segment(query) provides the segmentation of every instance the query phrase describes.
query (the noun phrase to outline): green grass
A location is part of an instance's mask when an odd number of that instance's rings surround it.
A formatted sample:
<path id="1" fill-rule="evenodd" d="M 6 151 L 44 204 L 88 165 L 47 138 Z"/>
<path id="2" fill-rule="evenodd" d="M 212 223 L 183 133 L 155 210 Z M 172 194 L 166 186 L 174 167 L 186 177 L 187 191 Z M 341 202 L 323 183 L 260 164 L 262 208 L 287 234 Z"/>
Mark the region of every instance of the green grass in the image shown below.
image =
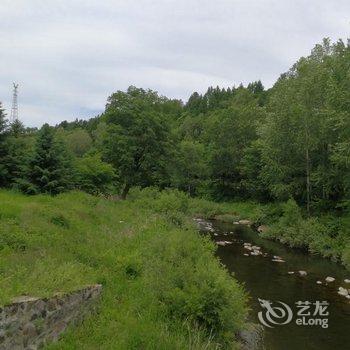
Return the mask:
<path id="1" fill-rule="evenodd" d="M 49 345 L 49 349 L 202 349 L 236 348 L 235 334 L 246 325 L 246 296 L 242 288 L 227 272 L 214 256 L 215 247 L 211 241 L 200 236 L 189 219 L 197 208 L 184 194 L 174 191 L 160 193 L 149 191 L 135 191 L 127 201 L 113 202 L 78 192 L 63 194 L 56 197 L 44 196 L 29 197 L 9 191 L 0 191 L 0 305 L 9 303 L 14 296 L 25 295 L 46 297 L 58 292 L 68 292 L 88 284 L 103 283 L 103 294 L 97 313 L 88 317 L 82 325 L 68 330 L 58 344 Z"/>

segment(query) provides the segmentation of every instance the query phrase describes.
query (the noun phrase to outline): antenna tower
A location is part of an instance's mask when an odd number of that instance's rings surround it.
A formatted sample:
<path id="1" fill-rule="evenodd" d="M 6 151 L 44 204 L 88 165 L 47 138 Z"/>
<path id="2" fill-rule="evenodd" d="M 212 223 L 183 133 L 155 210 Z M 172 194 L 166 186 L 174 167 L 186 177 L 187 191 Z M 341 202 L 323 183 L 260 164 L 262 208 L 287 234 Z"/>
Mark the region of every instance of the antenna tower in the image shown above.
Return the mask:
<path id="1" fill-rule="evenodd" d="M 15 83 L 13 83 L 13 97 L 12 102 L 11 117 L 10 119 L 11 123 L 16 122 L 14 121 L 18 120 L 18 89 L 19 85 Z"/>

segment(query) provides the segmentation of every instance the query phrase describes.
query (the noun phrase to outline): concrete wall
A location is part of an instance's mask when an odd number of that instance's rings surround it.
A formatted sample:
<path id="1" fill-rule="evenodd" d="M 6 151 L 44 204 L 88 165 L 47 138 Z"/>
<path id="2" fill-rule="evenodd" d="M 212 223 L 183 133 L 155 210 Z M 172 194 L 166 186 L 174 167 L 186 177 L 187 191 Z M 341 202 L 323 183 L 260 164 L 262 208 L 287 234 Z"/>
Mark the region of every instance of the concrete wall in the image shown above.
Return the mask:
<path id="1" fill-rule="evenodd" d="M 38 349 L 48 342 L 56 341 L 61 333 L 65 330 L 68 325 L 80 323 L 83 318 L 92 308 L 96 300 L 100 296 L 102 289 L 102 285 L 94 285 L 67 294 L 57 295 L 51 298 L 42 298 L 20 297 L 13 300 L 13 303 L 0 308 L 0 350 Z"/>

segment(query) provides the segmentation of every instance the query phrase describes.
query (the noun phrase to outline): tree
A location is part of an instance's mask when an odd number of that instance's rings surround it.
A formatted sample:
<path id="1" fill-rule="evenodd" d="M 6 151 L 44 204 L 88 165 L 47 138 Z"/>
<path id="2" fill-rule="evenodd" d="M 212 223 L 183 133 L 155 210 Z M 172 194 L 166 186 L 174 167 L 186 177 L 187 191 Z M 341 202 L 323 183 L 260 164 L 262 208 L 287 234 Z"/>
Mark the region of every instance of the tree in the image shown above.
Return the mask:
<path id="1" fill-rule="evenodd" d="M 69 134 L 65 136 L 65 140 L 67 144 L 68 149 L 77 157 L 81 157 L 91 148 L 92 144 L 92 139 L 88 132 L 83 129 L 79 128 L 70 132 Z"/>
<path id="2" fill-rule="evenodd" d="M 8 128 L 7 122 L 6 115 L 2 106 L 1 101 L 0 103 L 0 187 L 1 187 L 5 186 L 6 182 L 6 169 L 4 165 L 4 159 L 6 156 L 8 152 L 6 143 L 7 131 L 7 126 Z"/>
<path id="3" fill-rule="evenodd" d="M 31 148 L 27 138 L 24 137 L 25 129 L 22 123 L 18 119 L 10 125 L 8 132 L 8 136 L 6 140 L 7 154 L 4 158 L 3 165 L 6 170 L 5 182 L 7 187 L 15 186 L 21 182 L 24 176 Z"/>
<path id="4" fill-rule="evenodd" d="M 55 137 L 54 129 L 47 124 L 44 124 L 37 137 L 37 139 L 34 154 L 29 164 L 27 177 L 28 181 L 26 185 L 26 192 L 31 194 L 42 193 L 46 193 L 54 195 L 64 191 L 72 187 L 72 170 L 71 161 L 62 142 L 59 142 Z"/>
<path id="5" fill-rule="evenodd" d="M 91 194 L 97 195 L 98 194 L 107 194 L 113 191 L 113 183 L 116 177 L 116 175 L 113 166 L 109 164 L 102 161 L 100 154 L 96 154 L 92 155 L 87 155 L 80 159 L 77 159 L 77 184 L 78 188 Z"/>
<path id="6" fill-rule="evenodd" d="M 268 107 L 269 114 L 266 123 L 261 127 L 262 145 L 264 164 L 262 175 L 271 192 L 277 199 L 285 200 L 292 196 L 300 203 L 305 205 L 309 214 L 312 208 L 324 209 L 335 206 L 338 201 L 343 197 L 346 186 L 342 179 L 344 174 L 350 170 L 342 165 L 339 156 L 343 149 L 349 136 L 347 132 L 349 109 L 348 99 L 349 95 L 349 49 L 341 43 L 331 46 L 329 40 L 325 39 L 322 45 L 317 45 L 312 51 L 310 56 L 301 59 L 285 74 L 281 77 L 272 90 Z"/>
<path id="7" fill-rule="evenodd" d="M 213 197 L 219 199 L 230 199 L 236 197 L 246 197 L 245 187 L 243 187 L 244 175 L 242 171 L 242 157 L 246 149 L 253 141 L 257 139 L 257 125 L 264 116 L 264 110 L 258 104 L 256 97 L 246 89 L 242 88 L 237 91 L 228 108 L 216 110 L 209 114 L 206 121 L 203 139 L 207 146 L 209 154 L 209 162 L 211 182 L 210 186 Z"/>
<path id="8" fill-rule="evenodd" d="M 125 199 L 131 186 L 137 185 L 142 186 L 157 185 L 162 181 L 162 177 L 166 169 L 167 157 L 170 147 L 170 133 L 166 117 L 164 115 L 163 106 L 167 99 L 159 97 L 157 93 L 151 90 L 145 90 L 133 87 L 129 87 L 127 92 L 118 91 L 109 97 L 104 116 L 104 118 L 108 126 L 106 139 L 104 140 L 102 149 L 103 159 L 113 165 L 118 174 L 123 187 L 121 197 Z"/>
<path id="9" fill-rule="evenodd" d="M 180 144 L 175 161 L 174 160 L 173 166 L 170 172 L 172 177 L 172 184 L 192 196 L 200 194 L 201 190 L 205 185 L 208 179 L 209 171 L 207 163 L 205 146 L 199 142 L 182 140 Z"/>

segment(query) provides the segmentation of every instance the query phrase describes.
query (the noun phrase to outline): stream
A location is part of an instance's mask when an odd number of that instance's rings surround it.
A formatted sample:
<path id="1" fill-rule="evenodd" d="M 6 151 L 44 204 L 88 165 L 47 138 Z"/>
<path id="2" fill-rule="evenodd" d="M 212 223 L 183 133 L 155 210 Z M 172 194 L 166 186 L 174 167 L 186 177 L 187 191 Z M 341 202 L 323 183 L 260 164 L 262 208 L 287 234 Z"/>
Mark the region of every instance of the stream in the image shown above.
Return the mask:
<path id="1" fill-rule="evenodd" d="M 350 289 L 350 283 L 345 283 L 343 279 L 350 279 L 350 272 L 345 270 L 341 265 L 326 259 L 308 254 L 301 250 L 290 248 L 280 243 L 260 238 L 257 232 L 246 226 L 217 222 L 204 222 L 199 222 L 202 231 L 209 233 L 214 241 L 219 242 L 217 254 L 221 261 L 237 280 L 242 283 L 249 294 L 250 321 L 261 325 L 257 314 L 261 311 L 261 318 L 265 323 L 263 341 L 258 349 L 275 350 L 293 350 L 298 349 L 307 350 L 350 349 L 350 299 L 337 293 L 340 286 Z M 258 299 L 271 301 L 274 308 L 275 315 L 267 313 L 267 309 L 262 307 Z M 260 247 L 261 254 L 256 256 L 250 255 L 251 251 L 243 246 L 246 243 Z M 327 283 L 324 279 L 329 276 L 334 277 L 335 281 Z M 281 258 L 284 262 L 272 261 L 274 256 Z M 299 270 L 308 272 L 306 276 L 300 276 Z M 295 304 L 299 301 L 312 304 Z M 291 312 L 292 320 L 287 319 Z M 278 302 L 284 302 L 289 308 L 284 305 Z M 284 316 L 281 308 L 286 311 Z M 229 242 L 224 245 L 223 241 Z"/>

